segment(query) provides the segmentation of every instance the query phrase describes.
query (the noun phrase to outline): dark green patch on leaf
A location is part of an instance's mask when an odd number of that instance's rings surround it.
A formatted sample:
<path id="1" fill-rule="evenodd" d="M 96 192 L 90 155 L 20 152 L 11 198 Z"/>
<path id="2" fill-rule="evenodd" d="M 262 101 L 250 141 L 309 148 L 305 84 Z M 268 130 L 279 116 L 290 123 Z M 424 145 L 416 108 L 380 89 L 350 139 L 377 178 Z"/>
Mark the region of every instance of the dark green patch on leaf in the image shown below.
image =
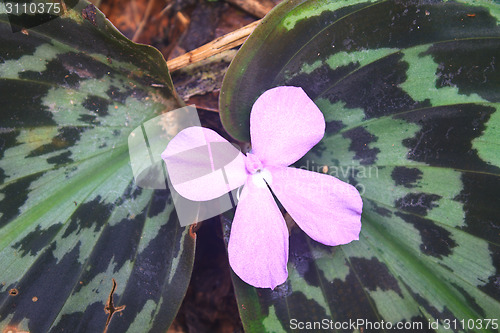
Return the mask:
<path id="1" fill-rule="evenodd" d="M 19 131 L 18 131 L 11 129 L 6 129 L 8 128 L 2 129 L 0 127 L 0 160 L 3 159 L 5 151 L 17 145 L 18 145 L 16 138 L 19 134 Z M 0 184 L 3 184 L 6 176 L 5 177 L 5 172 L 1 167 L 0 170 Z"/>
<path id="2" fill-rule="evenodd" d="M 50 86 L 27 81 L 12 80 L 0 78 L 0 90 L 5 97 L 2 101 L 2 111 L 0 114 L 0 121 L 3 127 L 11 128 L 22 127 L 47 126 L 56 125 L 50 112 L 46 106 L 42 105 L 42 100 L 49 90 Z"/>
<path id="3" fill-rule="evenodd" d="M 500 102 L 500 91 L 497 89 L 500 84 L 500 67 L 497 62 L 500 46 L 500 40 L 493 38 L 482 39 L 452 42 L 443 44 L 437 44 L 431 47 L 426 54 L 431 54 L 435 61 L 439 64 L 437 73 L 438 79 L 435 85 L 439 88 L 448 86 L 453 87 L 458 87 L 460 93 L 466 95 L 477 94 L 486 100 L 492 102 Z M 483 10 L 482 15 L 486 15 Z"/>
<path id="4" fill-rule="evenodd" d="M 111 214 L 111 209 L 112 205 L 110 204 L 103 203 L 100 195 L 91 201 L 79 205 L 72 216 L 69 224 L 61 238 L 65 238 L 74 233 L 79 234 L 84 229 L 89 229 L 93 227 L 94 232 L 99 231 L 106 222 Z"/>
<path id="5" fill-rule="evenodd" d="M 0 55 L 0 64 L 6 61 L 11 60 L 16 60 L 20 58 L 25 55 L 32 55 L 36 50 L 40 46 L 46 42 L 46 38 L 29 38 L 25 35 L 21 33 L 12 33 L 11 27 L 7 24 L 0 24 L 0 34 L 3 36 L 2 41 L 2 52 Z"/>
<path id="6" fill-rule="evenodd" d="M 428 211 L 438 206 L 435 202 L 441 198 L 439 195 L 423 193 L 408 193 L 405 197 L 398 199 L 395 203 L 395 207 L 399 208 L 402 210 L 418 215 L 423 216 L 427 215 Z"/>
<path id="7" fill-rule="evenodd" d="M 420 246 L 421 251 L 425 254 L 440 258 L 450 255 L 452 252 L 452 248 L 457 246 L 456 242 L 452 239 L 449 231 L 437 225 L 432 221 L 417 215 L 407 214 L 398 212 L 395 215 L 399 216 L 405 221 L 413 225 L 419 232 L 423 243 Z"/>
<path id="8" fill-rule="evenodd" d="M 50 332 L 64 332 L 66 327 L 72 327 L 75 331 L 92 332 L 100 332 L 104 330 L 104 326 L 106 321 L 106 315 L 104 311 L 101 303 L 95 302 L 96 303 L 89 304 L 84 312 L 77 312 L 69 314 L 64 314 L 59 322 L 56 326 L 52 328 Z"/>
<path id="9" fill-rule="evenodd" d="M 65 149 L 72 147 L 80 138 L 81 134 L 85 129 L 81 127 L 63 127 L 58 130 L 58 135 L 53 138 L 50 144 L 45 144 L 31 151 L 26 157 L 27 158 L 40 156 L 46 154 Z"/>
<path id="10" fill-rule="evenodd" d="M 496 175 L 477 173 L 462 173 L 462 181 L 465 187 L 455 199 L 464 204 L 464 209 L 466 226 L 464 228 L 467 232 L 485 239 L 494 244 L 500 244 L 500 232 L 491 232 L 491 230 L 500 230 L 500 221 L 498 217 L 498 208 L 500 204 L 500 178 Z"/>
<path id="11" fill-rule="evenodd" d="M 500 302 L 500 247 L 492 244 L 491 243 L 489 247 L 491 254 L 492 262 L 494 263 L 496 270 L 494 274 L 490 276 L 484 285 L 479 288 L 492 297 L 493 297 Z"/>
<path id="12" fill-rule="evenodd" d="M 382 290 L 392 290 L 402 296 L 400 288 L 397 281 L 390 273 L 385 265 L 375 258 L 368 259 L 360 258 L 351 258 L 350 263 L 352 267 L 357 274 L 360 281 L 367 289 L 375 291 L 379 288 Z"/>
<path id="13" fill-rule="evenodd" d="M 417 108 L 421 108 L 430 105 L 428 101 L 421 103 L 413 100 L 399 85 L 407 80 L 406 73 L 408 68 L 407 64 L 401 61 L 402 55 L 398 53 L 395 53 L 360 69 L 348 76 L 328 90 L 322 93 L 322 96 L 326 97 L 333 103 L 340 101 L 344 102 L 347 108 L 359 108 L 363 109 L 367 119 L 375 118 Z"/>
<path id="14" fill-rule="evenodd" d="M 166 207 L 172 203 L 172 199 L 169 190 L 156 190 L 153 195 L 152 200 L 153 203 L 151 207 L 148 212 L 148 217 L 151 218 L 156 216 L 165 211 Z"/>
<path id="15" fill-rule="evenodd" d="M 275 305 L 276 310 L 276 314 L 278 318 L 283 325 L 285 327 L 289 326 L 290 320 L 293 319 L 297 320 L 299 322 L 319 322 L 325 318 L 327 318 L 326 309 L 319 305 L 315 300 L 309 299 L 301 292 L 293 292 L 287 299 L 288 302 L 294 302 L 291 304 L 295 304 L 297 312 L 297 315 L 292 318 L 287 308 L 286 303 L 281 302 L 277 305 Z"/>
<path id="16" fill-rule="evenodd" d="M 56 167 L 62 165 L 74 162 L 74 160 L 70 157 L 72 154 L 69 150 L 58 155 L 48 158 L 47 161 L 50 164 L 54 164 Z"/>
<path id="17" fill-rule="evenodd" d="M 13 245 L 12 247 L 18 250 L 21 256 L 27 255 L 28 253 L 33 256 L 35 255 L 52 241 L 54 237 L 61 228 L 63 224 L 59 223 L 60 224 L 52 224 L 49 228 L 42 230 L 40 226 L 38 225 L 35 230 L 31 232 L 21 240 Z"/>
<path id="18" fill-rule="evenodd" d="M 413 188 L 416 186 L 415 183 L 422 178 L 422 171 L 416 168 L 408 168 L 406 167 L 398 166 L 393 169 L 391 176 L 395 182 L 396 185 L 401 185 L 407 188 Z"/>
<path id="19" fill-rule="evenodd" d="M 476 301 L 465 289 L 458 285 L 454 284 L 453 285 L 464 297 L 467 301 L 468 304 L 479 314 L 485 318 L 486 318 L 486 315 L 483 309 L 478 305 Z"/>
<path id="20" fill-rule="evenodd" d="M 93 112 L 97 112 L 101 118 L 108 115 L 108 108 L 111 103 L 110 101 L 101 97 L 94 95 L 90 95 L 82 102 L 82 106 L 88 110 Z"/>
<path id="21" fill-rule="evenodd" d="M 403 140 L 403 144 L 410 149 L 407 157 L 412 160 L 419 161 L 435 166 L 458 168 L 466 170 L 489 170 L 496 169 L 487 165 L 477 156 L 477 152 L 472 147 L 472 141 L 481 135 L 491 114 L 497 110 L 492 107 L 475 104 L 464 104 L 422 109 L 394 117 L 421 125 L 421 129 L 413 138 Z"/>
<path id="22" fill-rule="evenodd" d="M 13 217 L 14 217 L 20 213 L 19 209 L 26 201 L 28 197 L 30 190 L 29 188 L 32 183 L 42 177 L 44 173 L 40 173 L 36 174 L 33 174 L 15 181 L 3 187 L 0 191 L 4 196 L 0 201 L 0 210 L 3 214 L 0 217 L 0 228 L 4 226 L 11 221 Z"/>
<path id="23" fill-rule="evenodd" d="M 377 148 L 369 148 L 370 143 L 378 141 L 375 135 L 369 133 L 364 127 L 358 127 L 351 130 L 347 131 L 342 134 L 345 138 L 349 138 L 351 142 L 349 149 L 350 150 L 355 152 L 354 159 L 360 160 L 360 164 L 365 165 L 374 164 L 377 158 L 377 154 L 381 151 Z"/>
<path id="24" fill-rule="evenodd" d="M 19 73 L 19 78 L 24 80 L 45 82 L 52 85 L 63 85 L 75 88 L 78 86 L 80 79 L 80 75 L 76 72 L 76 68 L 72 68 L 70 64 L 63 63 L 61 59 L 55 59 L 50 61 L 46 64 L 46 68 L 43 72 L 37 71 L 33 71 L 29 70 Z"/>
<path id="25" fill-rule="evenodd" d="M 122 93 L 118 87 L 111 85 L 109 89 L 106 92 L 110 99 L 116 102 L 122 103 L 123 104 L 125 103 L 127 98 L 129 97 L 142 98 L 146 97 L 146 96 L 143 91 L 142 91 L 138 89 L 134 89 L 127 87 Z"/>
<path id="26" fill-rule="evenodd" d="M 331 82 L 339 82 L 346 76 L 357 69 L 358 69 L 359 65 L 353 64 L 342 66 L 333 69 L 329 66 L 321 66 L 309 73 L 304 72 L 300 72 L 296 75 L 292 76 L 291 79 L 286 80 L 286 85 L 294 86 L 299 85 L 304 86 L 306 91 L 309 96 L 320 96 L 331 88 Z"/>

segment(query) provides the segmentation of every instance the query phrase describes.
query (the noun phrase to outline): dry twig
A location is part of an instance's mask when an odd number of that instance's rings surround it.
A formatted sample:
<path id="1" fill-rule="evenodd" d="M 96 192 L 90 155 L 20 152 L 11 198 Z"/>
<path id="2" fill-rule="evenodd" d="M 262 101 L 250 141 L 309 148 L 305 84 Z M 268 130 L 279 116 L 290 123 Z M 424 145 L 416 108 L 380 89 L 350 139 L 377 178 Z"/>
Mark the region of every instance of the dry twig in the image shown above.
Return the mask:
<path id="1" fill-rule="evenodd" d="M 188 65 L 208 58 L 209 57 L 235 47 L 242 45 L 255 28 L 260 23 L 260 19 L 246 26 L 216 39 L 198 48 L 178 57 L 168 61 L 167 64 L 169 71 L 172 72 Z"/>

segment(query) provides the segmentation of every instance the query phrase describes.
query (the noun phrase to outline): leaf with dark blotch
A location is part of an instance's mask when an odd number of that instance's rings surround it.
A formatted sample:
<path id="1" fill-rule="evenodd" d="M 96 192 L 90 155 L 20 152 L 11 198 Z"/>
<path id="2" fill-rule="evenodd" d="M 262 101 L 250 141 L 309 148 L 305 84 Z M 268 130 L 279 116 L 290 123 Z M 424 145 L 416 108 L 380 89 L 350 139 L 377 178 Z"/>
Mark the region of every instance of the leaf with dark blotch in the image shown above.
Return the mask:
<path id="1" fill-rule="evenodd" d="M 159 52 L 153 48 L 132 43 L 120 34 L 95 7 L 84 1 L 66 1 L 67 7 L 63 14 L 32 26 L 20 16 L 12 22 L 25 23 L 25 29 L 13 32 L 11 22 L 0 4 L 0 64 L 0 94 L 2 101 L 0 116 L 0 258 L 0 331 L 59 332 L 103 332 L 107 326 L 107 332 L 165 332 L 176 315 L 190 279 L 194 253 L 194 240 L 185 228 L 180 228 L 169 191 L 142 189 L 134 183 L 128 148 L 128 135 L 148 119 L 180 106 L 164 60 Z"/>
<path id="2" fill-rule="evenodd" d="M 244 325 L 248 332 L 274 331 L 280 332 L 293 330 L 292 320 L 307 322 L 327 318 L 339 323 L 360 319 L 373 322 L 410 323 L 415 331 L 432 331 L 427 324 L 438 320 L 441 326 L 445 321 L 496 318 L 500 312 L 500 226 L 498 216 L 500 204 L 500 67 L 497 63 L 500 55 L 500 5 L 487 1 L 286 1 L 274 9 L 246 42 L 230 66 L 223 82 L 220 101 L 221 117 L 226 130 L 236 139 L 249 141 L 249 115 L 252 105 L 261 93 L 275 86 L 290 85 L 302 87 L 323 112 L 327 124 L 325 138 L 294 166 L 329 174 L 357 186 L 364 203 L 360 240 L 343 246 L 329 248 L 312 241 L 296 227 L 291 231 L 288 281 L 273 291 L 252 288 L 234 276 L 237 296 Z M 353 331 L 338 329 L 327 325 L 326 331 Z"/>

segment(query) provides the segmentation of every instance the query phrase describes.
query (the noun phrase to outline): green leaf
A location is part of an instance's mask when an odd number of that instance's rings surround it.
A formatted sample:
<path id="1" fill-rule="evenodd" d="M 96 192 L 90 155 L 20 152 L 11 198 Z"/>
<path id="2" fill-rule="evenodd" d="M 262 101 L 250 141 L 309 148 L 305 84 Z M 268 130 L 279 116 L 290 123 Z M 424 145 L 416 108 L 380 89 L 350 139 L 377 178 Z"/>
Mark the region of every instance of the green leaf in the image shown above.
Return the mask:
<path id="1" fill-rule="evenodd" d="M 41 332 L 102 332 L 110 315 L 105 311 L 113 286 L 112 278 L 117 281 L 112 300 L 115 308 L 126 307 L 111 316 L 108 332 L 165 332 L 175 316 L 186 291 L 192 269 L 195 242 L 187 228 L 181 228 L 168 190 L 140 188 L 135 183 L 131 167 L 128 145 L 129 134 L 147 120 L 180 106 L 164 60 L 158 51 L 150 47 L 134 44 L 119 33 L 95 7 L 84 1 L 67 1 L 67 10 L 62 16 L 21 31 L 13 32 L 4 4 L 0 3 L 0 96 L 2 101 L 0 117 L 0 260 L 0 332 L 14 327 L 20 331 Z M 34 17 L 23 15 L 20 22 L 28 25 Z"/>
<path id="2" fill-rule="evenodd" d="M 275 8 L 249 38 L 232 63 L 224 79 L 220 100 L 221 118 L 228 133 L 240 140 L 249 141 L 249 115 L 252 105 L 261 93 L 275 86 L 288 85 L 302 87 L 324 113 L 327 125 L 324 139 L 294 166 L 329 174 L 355 185 L 362 195 L 364 205 L 360 240 L 344 246 L 329 248 L 311 240 L 295 226 L 291 232 L 288 281 L 274 291 L 255 289 L 235 278 L 236 292 L 244 326 L 248 332 L 290 332 L 292 319 L 302 322 L 327 319 L 339 324 L 364 319 L 364 328 L 370 330 L 367 322 L 403 322 L 429 329 L 464 331 L 498 331 L 480 318 L 496 319 L 500 311 L 500 223 L 498 216 L 500 201 L 500 147 L 498 143 L 500 124 L 500 68 L 497 63 L 500 53 L 500 6 L 488 1 L 352 1 L 288 1 Z M 329 331 L 344 331 L 334 325 L 326 324 Z"/>

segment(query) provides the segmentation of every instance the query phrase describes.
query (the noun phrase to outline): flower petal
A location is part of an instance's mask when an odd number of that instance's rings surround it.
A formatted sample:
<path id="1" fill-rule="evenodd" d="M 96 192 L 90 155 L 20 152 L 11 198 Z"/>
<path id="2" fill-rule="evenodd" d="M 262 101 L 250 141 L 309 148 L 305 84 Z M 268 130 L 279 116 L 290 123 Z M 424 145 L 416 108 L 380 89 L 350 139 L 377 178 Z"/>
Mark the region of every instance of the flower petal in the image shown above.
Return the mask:
<path id="1" fill-rule="evenodd" d="M 247 175 L 245 170 L 244 155 L 230 143 L 214 131 L 200 127 L 190 127 L 181 131 L 170 141 L 162 155 L 162 157 L 166 164 L 171 183 L 177 192 L 182 196 L 190 200 L 199 201 L 205 201 L 215 199 L 244 184 Z"/>
<path id="2" fill-rule="evenodd" d="M 229 262 L 234 272 L 245 282 L 256 287 L 273 289 L 286 281 L 288 273 L 287 268 L 289 238 L 287 226 L 282 215 L 271 193 L 267 187 L 258 188 L 249 177 L 243 189 L 232 226 L 228 247 Z"/>
<path id="3" fill-rule="evenodd" d="M 250 128 L 252 148 L 252 152 L 257 155 L 264 165 L 287 166 L 295 162 L 299 159 L 321 140 L 325 131 L 325 121 L 322 113 L 314 103 L 300 87 L 276 87 L 263 93 L 254 104 L 250 116 Z"/>
<path id="4" fill-rule="evenodd" d="M 313 239 L 323 244 L 331 246 L 349 243 L 353 240 L 358 240 L 361 227 L 362 200 L 356 188 L 332 176 L 295 168 L 282 167 L 280 168 L 270 168 L 273 182 L 269 185 L 277 198 L 302 230 Z"/>

